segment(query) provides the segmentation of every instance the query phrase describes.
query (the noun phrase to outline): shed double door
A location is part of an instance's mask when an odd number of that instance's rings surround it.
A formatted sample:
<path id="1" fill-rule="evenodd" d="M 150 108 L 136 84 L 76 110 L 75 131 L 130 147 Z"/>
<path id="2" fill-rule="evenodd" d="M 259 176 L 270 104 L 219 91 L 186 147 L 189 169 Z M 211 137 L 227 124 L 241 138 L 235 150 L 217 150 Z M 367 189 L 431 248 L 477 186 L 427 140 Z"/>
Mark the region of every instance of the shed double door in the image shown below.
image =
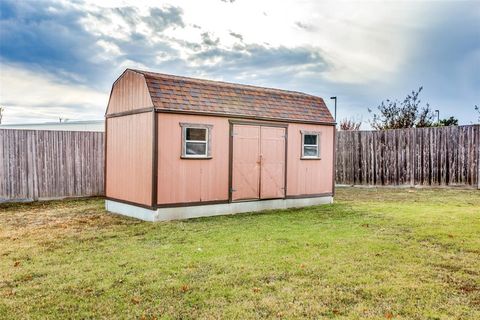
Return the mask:
<path id="1" fill-rule="evenodd" d="M 283 198 L 285 195 L 285 171 L 286 128 L 282 127 L 273 127 L 267 126 L 235 124 L 232 129 L 233 142 L 232 145 L 232 174 L 231 197 L 232 201 L 250 200 Z"/>

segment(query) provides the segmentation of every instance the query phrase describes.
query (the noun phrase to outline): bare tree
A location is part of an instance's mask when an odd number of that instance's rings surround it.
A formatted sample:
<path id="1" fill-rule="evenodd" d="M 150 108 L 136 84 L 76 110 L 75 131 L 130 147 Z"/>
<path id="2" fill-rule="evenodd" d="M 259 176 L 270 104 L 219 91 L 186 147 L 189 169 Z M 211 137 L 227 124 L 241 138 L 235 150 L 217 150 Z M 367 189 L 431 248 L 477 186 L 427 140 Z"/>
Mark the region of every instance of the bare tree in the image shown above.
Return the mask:
<path id="1" fill-rule="evenodd" d="M 421 86 L 417 91 L 412 91 L 411 94 L 407 95 L 403 101 L 386 99 L 377 108 L 379 112 L 378 114 L 373 112 L 372 109 L 368 108 L 368 112 L 373 113 L 373 119 L 369 122 L 374 129 L 379 130 L 404 128 L 421 127 L 429 127 L 433 125 L 434 115 L 428 103 L 426 103 L 425 107 L 420 107 L 421 102 L 419 95 L 423 89 Z"/>
<path id="2" fill-rule="evenodd" d="M 345 131 L 357 131 L 359 130 L 362 123 L 362 121 L 356 121 L 353 119 L 348 119 L 346 118 L 340 121 L 340 130 Z"/>
<path id="3" fill-rule="evenodd" d="M 478 123 L 480 123 L 480 109 L 476 104 L 474 108 L 476 110 L 479 115 L 478 116 Z"/>

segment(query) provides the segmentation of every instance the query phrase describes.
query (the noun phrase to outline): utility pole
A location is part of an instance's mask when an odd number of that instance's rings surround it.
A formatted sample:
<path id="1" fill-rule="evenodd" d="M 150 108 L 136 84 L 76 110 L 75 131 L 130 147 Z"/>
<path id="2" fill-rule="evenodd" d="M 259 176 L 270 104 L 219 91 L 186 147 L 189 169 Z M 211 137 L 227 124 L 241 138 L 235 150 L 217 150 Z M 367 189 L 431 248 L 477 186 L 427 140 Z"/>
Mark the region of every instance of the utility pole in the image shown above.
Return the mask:
<path id="1" fill-rule="evenodd" d="M 335 101 L 334 114 L 334 119 L 336 122 L 337 114 L 337 97 L 335 96 L 329 98 Z"/>

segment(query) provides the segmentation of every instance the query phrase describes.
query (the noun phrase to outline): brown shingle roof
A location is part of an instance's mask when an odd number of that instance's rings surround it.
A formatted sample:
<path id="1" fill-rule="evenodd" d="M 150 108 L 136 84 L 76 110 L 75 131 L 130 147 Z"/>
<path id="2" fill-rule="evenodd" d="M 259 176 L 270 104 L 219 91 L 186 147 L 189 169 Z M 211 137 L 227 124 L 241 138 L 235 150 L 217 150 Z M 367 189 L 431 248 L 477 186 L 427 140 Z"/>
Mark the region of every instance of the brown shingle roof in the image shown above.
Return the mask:
<path id="1" fill-rule="evenodd" d="M 334 119 L 325 104 L 322 98 L 298 92 L 215 81 L 183 77 L 137 70 L 132 70 L 144 75 L 155 108 L 174 111 L 217 114 L 276 120 L 288 120 L 312 122 L 334 123 Z"/>

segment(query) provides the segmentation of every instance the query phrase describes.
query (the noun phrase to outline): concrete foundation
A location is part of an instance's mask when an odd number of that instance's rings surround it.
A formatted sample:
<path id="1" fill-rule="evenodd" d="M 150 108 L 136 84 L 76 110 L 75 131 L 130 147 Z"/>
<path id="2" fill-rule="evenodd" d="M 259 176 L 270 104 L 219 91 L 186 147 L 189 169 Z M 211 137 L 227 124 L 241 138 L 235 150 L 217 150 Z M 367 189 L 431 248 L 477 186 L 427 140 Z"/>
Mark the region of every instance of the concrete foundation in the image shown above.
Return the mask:
<path id="1" fill-rule="evenodd" d="M 235 214 L 240 213 L 277 209 L 284 209 L 296 207 L 301 207 L 333 203 L 333 196 L 318 197 L 291 199 L 279 199 L 243 202 L 236 202 L 221 204 L 215 204 L 191 206 L 160 208 L 156 210 L 147 209 L 142 207 L 111 200 L 106 200 L 106 210 L 115 213 L 124 215 L 151 222 L 177 220 L 211 216 Z"/>

